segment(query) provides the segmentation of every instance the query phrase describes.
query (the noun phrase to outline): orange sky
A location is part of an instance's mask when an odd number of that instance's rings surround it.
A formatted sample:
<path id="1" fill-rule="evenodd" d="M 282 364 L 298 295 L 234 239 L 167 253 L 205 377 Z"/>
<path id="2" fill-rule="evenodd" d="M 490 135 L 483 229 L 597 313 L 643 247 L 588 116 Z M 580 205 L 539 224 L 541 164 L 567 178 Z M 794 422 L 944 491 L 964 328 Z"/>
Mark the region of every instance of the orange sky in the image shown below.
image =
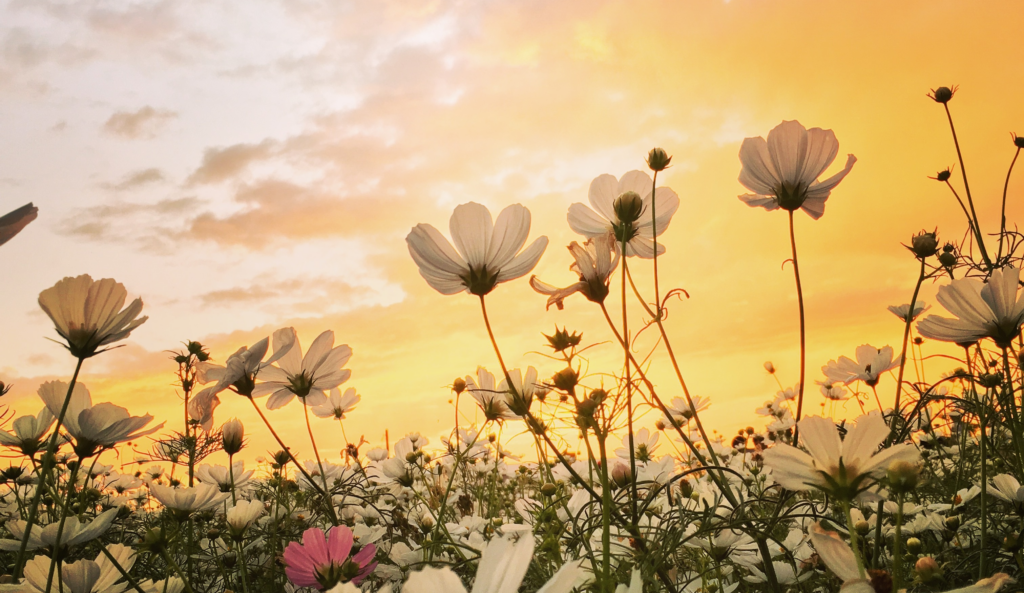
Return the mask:
<path id="1" fill-rule="evenodd" d="M 497 211 L 518 202 L 533 211 L 533 232 L 552 241 L 535 273 L 551 283 L 570 284 L 566 207 L 585 198 L 591 178 L 641 167 L 648 148 L 661 145 L 675 157 L 664 179 L 683 203 L 665 236 L 662 285 L 685 287 L 691 299 L 674 304 L 668 326 L 693 392 L 713 400 L 706 422 L 726 433 L 757 420 L 752 411 L 778 389 L 760 365 L 772 359 L 788 385 L 797 380 L 796 308 L 784 213 L 751 209 L 738 201 L 739 143 L 788 119 L 835 130 L 842 154 L 854 153 L 859 163 L 833 194 L 821 221 L 799 215 L 797 225 L 809 327 L 808 381 L 819 378 L 818 367 L 864 343 L 899 346 L 902 326 L 884 307 L 909 301 L 917 268 L 901 244 L 924 227 L 959 240 L 965 225 L 951 196 L 927 176 L 956 162 L 942 108 L 924 97 L 930 88 L 956 83 L 962 88 L 951 104 L 984 227 L 992 229 L 1012 148 L 1009 132 L 1024 132 L 1024 65 L 1019 58 L 1020 2 L 719 2 L 310 2 L 145 2 L 122 6 L 15 2 L 0 8 L 0 211 L 35 201 L 40 218 L 2 249 L 5 289 L 0 296 L 7 338 L 0 346 L 0 379 L 15 384 L 6 401 L 21 413 L 36 413 L 39 382 L 69 375 L 74 361 L 45 338 L 54 335 L 34 299 L 63 275 L 114 277 L 144 299 L 150 320 L 133 335 L 128 346 L 87 362 L 82 380 L 101 398 L 181 424 L 167 352 L 189 338 L 209 344 L 218 359 L 282 326 L 295 325 L 306 345 L 325 328 L 353 347 L 351 381 L 364 398 L 346 429 L 375 443 L 415 429 L 436 440 L 452 424 L 446 384 L 482 365 L 497 371 L 473 297 L 442 297 L 424 284 L 407 254 L 404 236 L 419 221 L 444 229 L 454 206 L 473 199 Z M 547 376 L 559 368 L 534 353 L 555 324 L 583 331 L 587 341 L 609 340 L 595 307 L 572 298 L 564 311 L 548 311 L 523 280 L 503 285 L 489 298 L 496 332 L 511 366 L 535 365 Z M 217 421 L 239 415 L 253 435 L 252 456 L 271 448 L 245 402 L 224 398 Z M 309 453 L 298 403 L 269 415 L 300 453 Z M 324 450 L 338 450 L 343 439 L 333 423 L 321 420 L 316 428 Z M 613 371 L 619 355 L 609 345 L 593 352 L 591 368 Z M 665 363 L 656 356 L 653 376 L 669 397 L 678 394 Z M 1010 220 L 1020 219 L 1023 180 L 1011 181 Z M 811 390 L 810 411 L 821 401 Z M 922 297 L 933 303 L 934 285 Z"/>

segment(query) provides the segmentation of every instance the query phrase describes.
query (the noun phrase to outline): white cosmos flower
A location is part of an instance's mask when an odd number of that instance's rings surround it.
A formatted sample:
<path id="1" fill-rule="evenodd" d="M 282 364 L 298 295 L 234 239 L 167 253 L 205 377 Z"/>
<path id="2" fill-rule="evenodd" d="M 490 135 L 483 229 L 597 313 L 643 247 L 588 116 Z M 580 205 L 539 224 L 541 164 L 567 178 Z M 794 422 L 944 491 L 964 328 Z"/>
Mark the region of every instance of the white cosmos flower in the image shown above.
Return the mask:
<path id="1" fill-rule="evenodd" d="M 518 203 L 502 209 L 495 222 L 486 206 L 470 202 L 456 207 L 451 217 L 449 228 L 454 246 L 431 224 L 417 224 L 406 238 L 410 254 L 417 265 L 421 275 L 431 287 L 443 294 L 449 295 L 464 291 L 481 297 L 492 291 L 497 284 L 524 276 L 536 266 L 548 243 L 547 237 L 541 236 L 524 250 L 531 224 L 531 212 Z"/>
<path id="2" fill-rule="evenodd" d="M 239 491 L 247 489 L 254 474 L 254 470 L 245 471 L 243 460 L 232 463 L 231 471 L 228 467 L 217 465 L 201 464 L 196 468 L 195 477 L 202 483 L 219 487 L 221 492 L 230 492 L 232 485 L 232 474 L 233 472 L 234 488 Z"/>
<path id="3" fill-rule="evenodd" d="M 229 492 L 221 492 L 217 486 L 201 483 L 194 487 L 188 487 L 174 488 L 153 483 L 149 486 L 153 497 L 166 507 L 175 510 L 189 513 L 207 510 L 218 507 L 231 496 Z"/>
<path id="4" fill-rule="evenodd" d="M 38 299 L 39 305 L 52 321 L 58 334 L 67 342 L 66 347 L 72 355 L 78 358 L 88 358 L 103 351 L 98 348 L 127 338 L 133 330 L 146 321 L 148 317 L 137 318 L 143 307 L 142 299 L 136 299 L 122 310 L 128 293 L 123 285 L 110 278 L 94 281 L 88 274 L 75 277 L 66 277 L 52 287 L 41 292 Z"/>
<path id="5" fill-rule="evenodd" d="M 75 385 L 69 401 L 63 427 L 74 439 L 74 451 L 81 458 L 89 457 L 104 449 L 110 448 L 119 443 L 136 440 L 160 430 L 165 423 L 144 430 L 145 426 L 153 420 L 153 416 L 148 414 L 140 417 L 131 416 L 127 409 L 108 402 L 93 405 L 90 394 L 85 385 L 79 382 Z M 61 381 L 50 381 L 41 385 L 38 394 L 53 415 L 59 415 L 68 390 L 68 385 Z"/>
<path id="6" fill-rule="evenodd" d="M 1007 267 L 993 272 L 986 283 L 974 278 L 962 278 L 938 289 L 937 301 L 957 318 L 953 319 L 932 315 L 918 322 L 917 329 L 921 336 L 942 341 L 953 342 L 960 345 L 969 345 L 986 338 L 992 338 L 1000 348 L 1008 348 L 1020 333 L 1024 317 L 1024 296 L 1018 297 L 1020 269 Z"/>
<path id="7" fill-rule="evenodd" d="M 798 121 L 784 121 L 769 132 L 767 142 L 763 137 L 747 138 L 742 143 L 739 154 L 742 165 L 739 182 L 754 193 L 741 195 L 739 199 L 751 206 L 774 210 L 780 208 L 790 211 L 802 209 L 815 220 L 823 215 L 826 201 L 831 191 L 849 172 L 857 159 L 851 153 L 843 170 L 823 181 L 817 180 L 837 157 L 838 141 L 832 131 L 818 128 L 805 129 Z"/>
<path id="8" fill-rule="evenodd" d="M 838 533 L 824 529 L 816 522 L 810 529 L 810 539 L 818 555 L 825 564 L 843 583 L 841 588 L 844 593 L 875 593 L 869 580 L 862 578 L 853 550 L 839 537 Z"/>
<path id="9" fill-rule="evenodd" d="M 910 309 L 910 304 L 903 304 L 898 306 L 888 306 L 888 310 L 900 319 L 906 323 Z M 914 305 L 913 315 L 911 317 L 911 321 L 916 319 L 922 313 L 931 308 L 921 301 L 916 301 Z"/>
<path id="10" fill-rule="evenodd" d="M 197 383 L 217 382 L 213 385 L 204 389 L 191 398 L 188 409 L 190 417 L 200 422 L 204 430 L 209 432 L 212 427 L 214 410 L 220 404 L 219 393 L 229 388 L 244 396 L 251 396 L 255 385 L 255 379 L 260 370 L 272 364 L 288 353 L 294 345 L 295 332 L 290 328 L 282 328 L 274 333 L 275 353 L 264 362 L 269 346 L 269 338 L 264 338 L 247 348 L 243 346 L 228 358 L 224 366 L 206 362 L 199 363 L 197 367 Z"/>
<path id="11" fill-rule="evenodd" d="M 471 593 L 517 593 L 533 557 L 534 537 L 522 537 L 516 544 L 508 537 L 492 539 L 483 550 Z M 402 588 L 402 593 L 467 593 L 458 576 L 447 567 L 439 569 L 429 567 L 411 574 Z M 579 561 L 570 561 L 562 566 L 537 593 L 568 593 L 582 573 L 579 567 Z"/>
<path id="12" fill-rule="evenodd" d="M 121 593 L 128 588 L 128 583 L 114 584 L 122 578 L 122 574 L 101 551 L 94 560 L 83 559 L 73 563 L 63 565 L 51 586 L 51 591 L 63 590 L 72 593 Z M 25 565 L 24 573 L 25 577 L 22 592 L 32 593 L 45 591 L 50 569 L 51 558 L 44 556 L 36 556 Z M 107 545 L 107 551 L 116 559 L 118 564 L 127 572 L 133 567 L 136 557 L 134 550 L 121 544 Z"/>
<path id="13" fill-rule="evenodd" d="M 503 379 L 501 386 L 496 386 L 496 380 L 493 374 L 482 367 L 478 367 L 476 377 L 467 375 L 465 379 L 468 391 L 476 401 L 487 419 L 493 421 L 514 420 L 520 417 L 511 410 L 508 404 L 508 388 Z"/>
<path id="14" fill-rule="evenodd" d="M 815 488 L 833 492 L 838 496 L 852 497 L 862 491 L 884 475 L 891 463 L 898 461 L 917 463 L 921 456 L 913 444 L 896 444 L 878 452 L 878 448 L 889 435 L 890 429 L 879 414 L 868 414 L 857 419 L 855 426 L 847 432 L 845 440 L 841 439 L 835 423 L 826 417 L 806 417 L 797 424 L 801 439 L 808 453 L 787 444 L 777 444 L 763 452 L 765 466 L 772 470 L 772 477 L 786 489 L 802 491 Z"/>
<path id="15" fill-rule="evenodd" d="M 842 383 L 846 385 L 859 380 L 872 387 L 878 384 L 881 375 L 891 369 L 898 368 L 902 359 L 900 355 L 893 359 L 894 351 L 889 345 L 879 349 L 867 344 L 858 347 L 855 352 L 856 361 L 842 355 L 837 361 L 833 360 L 821 368 L 828 381 L 834 383 Z"/>
<path id="16" fill-rule="evenodd" d="M 277 366 L 264 367 L 259 376 L 265 381 L 256 386 L 252 393 L 253 397 L 260 397 L 271 394 L 266 407 L 271 410 L 281 408 L 297 396 L 307 405 L 314 407 L 328 402 L 325 392 L 342 384 L 351 377 L 351 370 L 342 368 L 352 356 L 352 349 L 346 344 L 334 347 L 334 331 L 326 330 L 316 338 L 304 357 L 297 333 L 292 327 L 274 334 L 275 357 L 279 348 L 287 348 L 287 352 L 277 360 Z"/>
<path id="17" fill-rule="evenodd" d="M 993 477 L 988 493 L 997 498 L 1011 504 L 1020 512 L 1024 511 L 1024 491 L 1017 479 L 1008 474 L 1001 474 Z"/>
<path id="18" fill-rule="evenodd" d="M 100 536 L 107 531 L 117 516 L 118 509 L 112 508 L 100 514 L 89 522 L 83 523 L 74 515 L 67 517 L 59 542 L 59 546 L 71 546 L 90 541 Z M 55 522 L 44 527 L 37 524 L 32 527 L 29 537 L 27 550 L 32 550 L 48 547 L 53 547 L 58 544 L 57 533 L 59 529 L 59 522 Z M 27 521 L 21 520 L 7 521 L 5 526 L 16 539 L 0 539 L 0 550 L 11 551 L 18 551 L 27 526 Z"/>
<path id="19" fill-rule="evenodd" d="M 326 402 L 310 408 L 314 415 L 321 418 L 327 418 L 344 419 L 346 414 L 352 411 L 361 399 L 354 388 L 348 388 L 343 394 L 338 388 L 331 389 Z"/>
<path id="20" fill-rule="evenodd" d="M 611 174 L 599 175 L 590 185 L 588 196 L 592 209 L 581 203 L 573 203 L 569 208 L 567 217 L 569 225 L 574 232 L 589 238 L 608 236 L 618 245 L 626 241 L 625 256 L 654 257 L 655 222 L 651 215 L 653 181 L 644 171 L 635 170 L 626 173 L 618 180 Z M 656 228 L 658 237 L 666 230 L 679 206 L 679 198 L 673 190 L 667 187 L 658 187 L 656 193 Z M 664 253 L 664 244 L 658 244 L 658 254 Z"/>
<path id="21" fill-rule="evenodd" d="M 40 449 L 43 437 L 54 423 L 55 418 L 48 408 L 44 407 L 36 416 L 27 415 L 17 418 L 13 423 L 14 434 L 0 430 L 0 444 L 20 450 L 23 454 L 31 456 Z"/>
<path id="22" fill-rule="evenodd" d="M 563 309 L 563 300 L 574 293 L 579 292 L 592 302 L 603 303 L 609 292 L 609 277 L 617 266 L 619 259 L 619 252 L 611 235 L 606 234 L 586 241 L 582 247 L 575 240 L 567 247 L 575 260 L 570 266 L 570 270 L 579 276 L 580 281 L 565 288 L 559 288 L 541 281 L 535 276 L 531 276 L 530 285 L 536 292 L 549 296 L 547 303 L 548 309 L 553 303 L 559 309 Z"/>
<path id="23" fill-rule="evenodd" d="M 241 537 L 249 526 L 263 515 L 265 511 L 264 503 L 259 500 L 246 501 L 241 500 L 228 510 L 225 517 L 228 527 L 234 537 Z"/>
<path id="24" fill-rule="evenodd" d="M 0 217 L 0 245 L 2 245 L 19 233 L 24 227 L 37 218 L 38 214 L 38 208 L 31 203 L 25 205 Z"/>

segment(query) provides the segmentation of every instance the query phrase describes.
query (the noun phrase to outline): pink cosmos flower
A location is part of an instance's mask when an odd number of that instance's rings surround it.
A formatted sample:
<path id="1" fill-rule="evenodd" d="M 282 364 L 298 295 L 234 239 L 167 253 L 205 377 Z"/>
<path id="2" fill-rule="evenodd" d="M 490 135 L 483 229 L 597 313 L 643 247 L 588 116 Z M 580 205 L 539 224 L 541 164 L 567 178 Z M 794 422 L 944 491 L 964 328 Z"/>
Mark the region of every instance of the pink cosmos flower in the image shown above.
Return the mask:
<path id="1" fill-rule="evenodd" d="M 334 526 L 328 533 L 326 537 L 323 531 L 317 528 L 307 529 L 303 535 L 303 545 L 292 541 L 283 553 L 287 577 L 296 587 L 311 587 L 317 590 L 329 589 L 340 583 L 350 583 L 358 585 L 375 569 L 377 562 L 373 561 L 377 548 L 372 544 L 368 544 L 350 558 L 354 540 L 351 530 L 346 526 Z"/>

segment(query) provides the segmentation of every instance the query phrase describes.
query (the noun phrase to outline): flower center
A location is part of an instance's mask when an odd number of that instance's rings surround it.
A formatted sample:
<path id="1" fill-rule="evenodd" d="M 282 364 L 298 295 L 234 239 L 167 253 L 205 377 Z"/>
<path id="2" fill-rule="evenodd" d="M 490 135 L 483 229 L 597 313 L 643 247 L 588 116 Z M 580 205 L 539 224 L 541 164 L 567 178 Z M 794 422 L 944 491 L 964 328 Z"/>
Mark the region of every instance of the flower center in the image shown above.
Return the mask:
<path id="1" fill-rule="evenodd" d="M 775 189 L 776 197 L 776 201 L 780 208 L 791 211 L 794 211 L 801 207 L 806 199 L 808 186 L 801 182 L 794 183 L 788 182 L 784 182 Z"/>
<path id="2" fill-rule="evenodd" d="M 289 378 L 289 390 L 291 391 L 297 396 L 301 398 L 307 397 L 313 385 L 312 377 L 308 376 L 304 370 L 300 374 L 291 376 Z"/>
<path id="3" fill-rule="evenodd" d="M 478 268 L 470 266 L 469 273 L 460 277 L 465 285 L 469 289 L 470 293 L 479 296 L 484 296 L 494 289 L 497 283 L 497 273 L 491 273 L 485 265 Z"/>

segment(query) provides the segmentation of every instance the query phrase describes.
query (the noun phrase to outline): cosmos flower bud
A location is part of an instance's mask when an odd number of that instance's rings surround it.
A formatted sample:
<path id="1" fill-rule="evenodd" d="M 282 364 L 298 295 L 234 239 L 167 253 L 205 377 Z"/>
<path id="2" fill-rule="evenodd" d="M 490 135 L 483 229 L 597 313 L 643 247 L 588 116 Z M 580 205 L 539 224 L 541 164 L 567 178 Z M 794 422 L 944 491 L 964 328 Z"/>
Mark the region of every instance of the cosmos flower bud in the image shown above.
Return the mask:
<path id="1" fill-rule="evenodd" d="M 926 583 L 934 580 L 941 575 L 941 569 L 934 557 L 926 556 L 917 560 L 915 564 L 915 572 L 922 582 Z"/>
<path id="2" fill-rule="evenodd" d="M 578 374 L 571 368 L 567 368 L 555 374 L 552 378 L 552 382 L 555 387 L 566 392 L 572 392 L 574 391 L 579 379 Z"/>
<path id="3" fill-rule="evenodd" d="M 956 531 L 960 527 L 961 521 L 959 515 L 956 515 L 945 518 L 944 522 L 946 529 L 952 531 Z"/>
<path id="4" fill-rule="evenodd" d="M 906 493 L 914 490 L 918 484 L 920 468 L 918 465 L 905 461 L 895 461 L 889 467 L 887 473 L 891 489 L 896 492 Z"/>
<path id="5" fill-rule="evenodd" d="M 947 268 L 951 268 L 956 265 L 957 261 L 957 257 L 954 253 L 945 251 L 938 256 L 940 264 Z"/>
<path id="6" fill-rule="evenodd" d="M 633 478 L 631 470 L 628 465 L 621 463 L 617 463 L 612 470 L 611 476 L 615 484 L 620 487 L 625 487 L 631 483 Z"/>
<path id="7" fill-rule="evenodd" d="M 957 89 L 956 86 L 951 88 L 949 87 L 943 86 L 936 89 L 932 89 L 931 94 L 928 96 L 938 103 L 945 104 L 949 102 L 952 98 Z"/>
<path id="8" fill-rule="evenodd" d="M 553 496 L 556 493 L 557 489 L 556 485 L 552 483 L 546 483 L 541 486 L 541 492 L 544 496 L 549 497 Z"/>
<path id="9" fill-rule="evenodd" d="M 951 176 L 951 170 L 947 168 L 947 169 L 938 172 L 936 177 L 932 178 L 941 182 L 945 182 L 949 180 Z"/>
<path id="10" fill-rule="evenodd" d="M 452 384 L 452 390 L 457 394 L 461 394 L 465 390 L 467 385 L 465 380 L 462 378 L 456 378 Z"/>
<path id="11" fill-rule="evenodd" d="M 1017 136 L 1015 133 L 1013 136 L 1013 142 L 1016 147 L 1020 149 L 1024 148 L 1024 137 Z"/>
<path id="12" fill-rule="evenodd" d="M 654 171 L 662 171 L 669 167 L 672 157 L 668 155 L 664 149 L 656 147 L 650 150 L 646 161 L 650 169 Z"/>
<path id="13" fill-rule="evenodd" d="M 229 455 L 234 455 L 241 451 L 244 446 L 243 440 L 244 438 L 244 427 L 241 421 L 236 418 L 234 418 L 223 425 L 222 430 L 223 449 Z"/>
<path id="14" fill-rule="evenodd" d="M 287 451 L 282 450 L 274 453 L 273 458 L 274 463 L 281 467 L 285 466 L 289 462 L 291 458 Z"/>
<path id="15" fill-rule="evenodd" d="M 776 370 L 772 362 L 770 361 L 766 361 L 763 365 L 765 369 L 769 374 L 773 374 L 777 371 Z"/>
<path id="16" fill-rule="evenodd" d="M 624 223 L 632 223 L 638 220 L 643 212 L 643 202 L 641 196 L 635 192 L 631 191 L 626 191 L 617 198 L 612 205 L 617 218 Z"/>
<path id="17" fill-rule="evenodd" d="M 915 537 L 911 537 L 906 541 L 907 551 L 913 554 L 916 554 L 920 552 L 922 547 L 922 543 L 921 540 Z"/>
<path id="18" fill-rule="evenodd" d="M 937 232 L 931 232 L 921 231 L 920 233 L 912 237 L 910 249 L 918 258 L 923 259 L 935 255 L 938 251 Z"/>
<path id="19" fill-rule="evenodd" d="M 862 519 L 855 523 L 854 527 L 858 534 L 862 536 L 866 536 L 870 532 L 871 526 L 867 521 Z"/>

